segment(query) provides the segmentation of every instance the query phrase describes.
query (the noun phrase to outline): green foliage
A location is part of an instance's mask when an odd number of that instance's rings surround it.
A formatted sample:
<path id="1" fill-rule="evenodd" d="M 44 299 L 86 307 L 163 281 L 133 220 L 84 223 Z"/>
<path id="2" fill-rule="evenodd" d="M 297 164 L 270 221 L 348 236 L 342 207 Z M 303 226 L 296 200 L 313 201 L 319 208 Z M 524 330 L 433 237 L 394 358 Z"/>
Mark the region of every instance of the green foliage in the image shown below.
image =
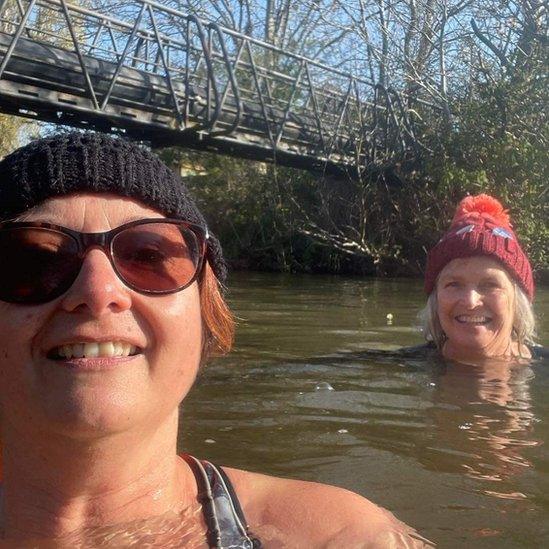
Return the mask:
<path id="1" fill-rule="evenodd" d="M 549 143 L 546 106 L 549 102 L 549 93 L 546 80 L 547 69 L 536 66 L 525 74 L 514 73 L 498 82 L 478 85 L 478 96 L 458 105 L 457 114 L 459 125 L 446 139 L 443 156 L 431 158 L 425 168 L 439 184 L 434 198 L 454 202 L 467 193 L 487 192 L 495 195 L 508 207 L 517 232 L 534 266 L 539 269 L 547 269 L 549 265 L 549 256 L 546 243 L 549 239 L 548 162 L 547 148 Z"/>

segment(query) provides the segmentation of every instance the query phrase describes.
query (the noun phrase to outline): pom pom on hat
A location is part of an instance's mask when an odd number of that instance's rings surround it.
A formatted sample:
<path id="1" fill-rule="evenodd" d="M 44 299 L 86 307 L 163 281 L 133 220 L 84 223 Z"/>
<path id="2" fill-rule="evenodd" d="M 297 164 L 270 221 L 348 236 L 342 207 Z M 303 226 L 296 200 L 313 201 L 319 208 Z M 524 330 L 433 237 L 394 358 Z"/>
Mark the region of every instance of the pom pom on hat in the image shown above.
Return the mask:
<path id="1" fill-rule="evenodd" d="M 486 256 L 498 261 L 507 272 L 520 286 L 531 301 L 534 294 L 534 285 L 531 267 L 528 258 L 520 246 L 511 225 L 509 215 L 498 200 L 486 194 L 465 197 L 459 204 L 448 231 L 428 253 L 425 275 L 425 290 L 429 295 L 435 287 L 437 278 L 446 265 L 455 259 L 477 256 Z"/>
<path id="2" fill-rule="evenodd" d="M 476 196 L 466 196 L 458 205 L 452 221 L 451 226 L 455 226 L 457 223 L 461 223 L 465 220 L 482 217 L 491 221 L 498 225 L 511 228 L 510 218 L 508 212 L 496 198 L 486 194 L 480 194 Z"/>

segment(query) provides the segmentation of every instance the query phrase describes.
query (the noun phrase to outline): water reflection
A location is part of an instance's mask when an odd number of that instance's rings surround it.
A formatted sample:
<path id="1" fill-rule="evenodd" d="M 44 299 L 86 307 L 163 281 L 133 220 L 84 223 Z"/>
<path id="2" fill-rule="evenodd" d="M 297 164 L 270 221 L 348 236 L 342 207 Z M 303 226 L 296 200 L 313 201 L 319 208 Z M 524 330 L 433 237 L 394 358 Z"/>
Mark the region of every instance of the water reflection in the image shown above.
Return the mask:
<path id="1" fill-rule="evenodd" d="M 527 364 L 511 364 L 507 362 L 493 361 L 482 365 L 448 364 L 433 376 L 434 390 L 432 400 L 434 405 L 429 412 L 435 428 L 434 435 L 438 447 L 444 448 L 437 462 L 437 470 L 454 470 L 459 467 L 469 477 L 487 481 L 500 482 L 522 472 L 533 464 L 523 452 L 524 448 L 537 446 L 542 442 L 534 437 L 533 428 L 535 418 L 532 408 L 530 385 L 534 378 L 532 368 Z M 518 491 L 502 492 L 495 488 L 483 490 L 488 494 L 504 498 L 520 499 L 528 496 Z"/>
<path id="2" fill-rule="evenodd" d="M 529 496 L 519 490 L 500 491 L 495 484 L 510 480 L 514 475 L 521 475 L 534 464 L 525 450 L 540 446 L 544 441 L 535 428 L 540 421 L 534 413 L 530 385 L 536 380 L 532 364 L 491 361 L 481 365 L 447 363 L 433 356 L 426 358 L 413 358 L 394 352 L 375 351 L 356 353 L 344 353 L 327 358 L 319 358 L 317 362 L 326 362 L 339 369 L 331 371 L 333 383 L 316 382 L 315 392 L 302 391 L 294 404 L 298 409 L 310 411 L 310 415 L 323 423 L 335 423 L 331 431 L 340 434 L 352 434 L 357 444 L 365 444 L 407 456 L 414 456 L 426 469 L 439 473 L 460 473 L 470 478 L 492 483 L 477 489 L 488 495 L 509 499 L 523 499 Z M 334 395 L 319 391 L 325 385 L 337 387 Z M 339 375 L 344 379 L 343 386 L 337 384 Z"/>
<path id="3" fill-rule="evenodd" d="M 549 442 L 543 420 L 549 417 L 546 395 L 549 388 L 547 364 L 491 364 L 474 368 L 456 364 L 446 364 L 432 357 L 420 359 L 389 352 L 346 352 L 300 361 L 257 361 L 253 365 L 236 359 L 213 364 L 205 373 L 181 416 L 187 420 L 180 447 L 223 463 L 281 475 L 338 484 L 354 490 L 387 507 L 442 546 L 513 547 L 518 545 L 496 545 L 511 535 L 528 539 L 532 546 L 538 546 L 548 526 L 549 509 L 547 478 L 549 463 L 543 444 Z"/>
<path id="4" fill-rule="evenodd" d="M 61 538 L 28 540 L 24 542 L 11 540 L 0 541 L 0 549 L 93 549 L 100 548 L 117 549 L 135 547 L 143 548 L 152 547 L 167 549 L 207 549 L 208 545 L 205 541 L 205 527 L 200 520 L 196 520 L 196 516 L 202 516 L 202 507 L 197 504 L 189 507 L 159 516 L 111 526 L 93 527 L 77 531 Z"/>

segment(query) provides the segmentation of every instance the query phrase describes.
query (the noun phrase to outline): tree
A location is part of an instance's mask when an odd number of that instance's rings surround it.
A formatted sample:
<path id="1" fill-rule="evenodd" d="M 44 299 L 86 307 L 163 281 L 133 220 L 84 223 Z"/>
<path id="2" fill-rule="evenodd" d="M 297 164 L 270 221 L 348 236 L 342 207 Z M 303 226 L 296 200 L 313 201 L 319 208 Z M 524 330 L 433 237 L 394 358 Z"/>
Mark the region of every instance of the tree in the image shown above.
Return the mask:
<path id="1" fill-rule="evenodd" d="M 10 115 L 0 114 L 0 159 L 21 145 L 24 141 L 37 134 L 38 130 L 38 125 L 33 121 L 23 118 Z"/>

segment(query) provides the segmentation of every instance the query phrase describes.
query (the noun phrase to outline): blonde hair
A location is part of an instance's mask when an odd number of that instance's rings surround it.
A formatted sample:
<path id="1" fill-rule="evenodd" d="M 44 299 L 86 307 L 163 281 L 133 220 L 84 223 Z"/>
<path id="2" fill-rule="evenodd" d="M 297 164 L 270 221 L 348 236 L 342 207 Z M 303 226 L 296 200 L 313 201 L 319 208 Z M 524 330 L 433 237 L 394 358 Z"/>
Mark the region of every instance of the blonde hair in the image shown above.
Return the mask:
<path id="1" fill-rule="evenodd" d="M 515 295 L 512 334 L 513 340 L 517 342 L 520 348 L 524 345 L 535 344 L 536 328 L 536 322 L 532 304 L 527 297 L 525 293 L 517 283 L 513 282 Z M 441 325 L 438 313 L 438 304 L 435 283 L 435 287 L 429 296 L 426 305 L 419 313 L 420 328 L 426 340 L 434 343 L 440 351 L 447 339 L 447 337 Z"/>
<path id="2" fill-rule="evenodd" d="M 519 345 L 528 344 L 535 344 L 536 330 L 536 320 L 532 304 L 524 292 L 517 283 L 514 283 L 515 291 L 515 306 L 513 324 L 513 334 Z"/>

